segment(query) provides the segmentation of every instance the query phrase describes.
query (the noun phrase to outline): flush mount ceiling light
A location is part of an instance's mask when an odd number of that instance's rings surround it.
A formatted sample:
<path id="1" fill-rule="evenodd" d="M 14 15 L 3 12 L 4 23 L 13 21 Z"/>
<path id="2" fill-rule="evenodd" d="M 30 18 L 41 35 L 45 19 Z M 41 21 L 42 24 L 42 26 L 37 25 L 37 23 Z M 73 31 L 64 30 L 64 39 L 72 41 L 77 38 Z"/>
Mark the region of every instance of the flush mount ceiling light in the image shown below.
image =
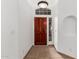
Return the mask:
<path id="1" fill-rule="evenodd" d="M 40 1 L 39 3 L 38 1 L 38 6 L 42 8 L 46 8 L 48 6 L 48 2 L 44 1 Z"/>

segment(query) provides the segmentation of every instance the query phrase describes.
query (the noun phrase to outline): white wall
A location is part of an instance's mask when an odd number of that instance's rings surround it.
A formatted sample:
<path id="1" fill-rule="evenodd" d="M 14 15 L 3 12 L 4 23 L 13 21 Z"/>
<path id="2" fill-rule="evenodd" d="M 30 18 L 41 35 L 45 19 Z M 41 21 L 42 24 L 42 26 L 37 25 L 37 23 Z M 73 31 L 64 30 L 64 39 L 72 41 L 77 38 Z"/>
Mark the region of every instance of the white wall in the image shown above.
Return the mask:
<path id="1" fill-rule="evenodd" d="M 2 59 L 23 59 L 23 58 L 27 53 L 31 47 L 32 46 L 33 34 L 33 23 L 32 10 L 28 3 L 26 2 L 28 1 L 22 0 L 2 0 L 2 26 L 1 24 L 2 28 L 2 32 L 1 30 L 2 38 L 2 49 L 1 47 L 2 51 Z"/>
<path id="2" fill-rule="evenodd" d="M 58 44 L 58 17 L 55 17 L 54 20 L 54 45 L 57 50 Z"/>
<path id="3" fill-rule="evenodd" d="M 18 11 L 17 4 L 17 0 L 2 0 L 2 12 L 1 10 L 2 14 L 1 25 L 1 35 L 2 33 L 1 38 L 1 52 L 2 56 L 1 54 L 1 59 L 18 59 L 18 40 L 17 42 L 18 36 L 18 25 L 17 20 L 18 22 Z"/>
<path id="4" fill-rule="evenodd" d="M 73 56 L 71 57 L 76 57 L 76 47 L 77 49 L 76 44 L 76 38 L 72 39 L 72 38 L 69 39 L 63 38 L 62 29 L 63 21 L 65 17 L 70 16 L 76 16 L 77 12 L 76 13 L 77 9 L 76 6 L 77 8 L 76 3 L 77 5 L 76 0 L 59 0 L 58 3 L 58 42 L 57 46 L 58 44 L 57 50 L 68 55 Z M 69 37 L 70 37 L 70 36 L 69 35 Z"/>
<path id="5" fill-rule="evenodd" d="M 18 31 L 19 39 L 18 41 L 19 45 L 19 54 L 20 58 L 18 59 L 23 59 L 23 58 L 27 53 L 32 46 L 33 36 L 33 19 L 32 15 L 33 17 L 32 13 L 32 9 L 29 5 L 26 0 L 19 0 L 19 7 L 18 5 L 19 9 L 19 18 L 18 22 L 19 26 L 18 30 L 19 32 Z"/>

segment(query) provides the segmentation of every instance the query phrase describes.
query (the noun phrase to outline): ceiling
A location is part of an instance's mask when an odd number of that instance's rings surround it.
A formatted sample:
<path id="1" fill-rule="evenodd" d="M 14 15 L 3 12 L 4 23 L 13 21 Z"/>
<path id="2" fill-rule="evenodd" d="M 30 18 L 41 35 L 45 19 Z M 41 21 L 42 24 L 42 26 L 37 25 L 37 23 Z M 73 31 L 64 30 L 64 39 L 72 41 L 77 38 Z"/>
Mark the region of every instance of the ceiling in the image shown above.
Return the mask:
<path id="1" fill-rule="evenodd" d="M 48 4 L 48 8 L 50 8 L 50 9 L 54 7 L 57 3 L 57 0 L 26 0 L 29 5 L 35 9 L 40 7 L 37 5 L 39 1 L 47 1 L 49 5 Z"/>

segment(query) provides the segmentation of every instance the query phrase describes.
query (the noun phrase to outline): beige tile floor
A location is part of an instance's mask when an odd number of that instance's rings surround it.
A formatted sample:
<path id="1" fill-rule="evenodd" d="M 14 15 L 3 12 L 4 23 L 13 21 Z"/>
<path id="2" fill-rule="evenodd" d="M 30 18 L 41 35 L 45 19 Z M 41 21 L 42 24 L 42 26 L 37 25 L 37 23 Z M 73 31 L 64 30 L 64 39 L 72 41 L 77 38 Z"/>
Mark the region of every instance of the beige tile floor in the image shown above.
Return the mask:
<path id="1" fill-rule="evenodd" d="M 52 46 L 39 45 L 33 47 L 32 48 L 29 52 L 27 56 L 26 55 L 24 59 L 72 59 L 74 58 L 64 57 L 58 53 L 57 53 L 56 49 Z"/>

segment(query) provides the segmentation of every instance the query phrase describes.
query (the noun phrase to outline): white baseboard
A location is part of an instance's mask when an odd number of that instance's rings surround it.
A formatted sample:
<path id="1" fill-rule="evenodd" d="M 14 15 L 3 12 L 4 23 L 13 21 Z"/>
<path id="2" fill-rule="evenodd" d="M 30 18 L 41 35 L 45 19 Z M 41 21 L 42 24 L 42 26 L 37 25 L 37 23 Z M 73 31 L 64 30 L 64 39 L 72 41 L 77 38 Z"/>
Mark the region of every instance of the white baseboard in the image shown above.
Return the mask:
<path id="1" fill-rule="evenodd" d="M 33 45 L 31 45 L 26 52 L 24 56 L 23 59 L 25 58 L 26 55 L 27 57 L 27 55 L 31 49 Z"/>
<path id="2" fill-rule="evenodd" d="M 68 56 L 75 58 L 77 58 L 77 57 L 73 55 L 66 52 L 62 51 L 58 49 L 56 49 L 57 51 Z"/>

